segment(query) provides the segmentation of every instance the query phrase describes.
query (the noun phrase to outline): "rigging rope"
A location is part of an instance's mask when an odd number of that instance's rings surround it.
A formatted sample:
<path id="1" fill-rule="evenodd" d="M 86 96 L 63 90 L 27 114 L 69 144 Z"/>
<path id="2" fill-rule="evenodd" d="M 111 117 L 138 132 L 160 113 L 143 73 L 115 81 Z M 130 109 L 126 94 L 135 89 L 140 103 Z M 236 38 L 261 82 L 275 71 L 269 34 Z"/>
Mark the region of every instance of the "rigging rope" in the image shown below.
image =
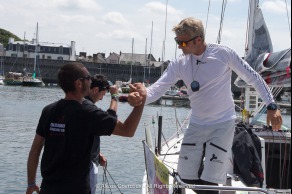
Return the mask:
<path id="1" fill-rule="evenodd" d="M 205 35 L 206 35 L 208 24 L 209 17 L 210 9 L 210 1 L 212 0 L 209 0 L 208 10 L 207 14 L 207 18 L 205 26 Z M 177 47 L 176 46 L 176 48 L 177 48 Z"/>
<path id="2" fill-rule="evenodd" d="M 290 17 L 289 13 L 288 4 L 287 5 L 287 0 L 285 0 L 286 4 L 286 9 L 287 15 L 288 23 L 290 34 L 290 40 L 291 38 L 291 29 L 289 15 Z"/>
<path id="3" fill-rule="evenodd" d="M 107 175 L 107 174 L 109 175 L 111 179 L 114 183 L 116 187 L 116 189 L 118 189 L 120 193 L 121 194 L 123 194 L 119 188 L 117 184 L 114 180 L 113 178 L 107 169 L 107 166 L 108 162 L 106 162 L 106 164 L 103 168 L 104 172 L 103 174 L 103 178 L 102 185 L 103 185 L 102 189 L 101 194 L 105 194 L 106 189 L 106 185 L 107 185 L 109 189 L 111 194 L 112 194 L 111 187 L 108 180 Z"/>
<path id="4" fill-rule="evenodd" d="M 245 48 L 245 56 L 243 57 L 246 57 L 249 49 L 248 46 L 248 40 L 249 34 L 248 36 L 250 26 L 249 21 L 249 20 L 251 13 L 251 7 L 250 9 L 251 5 L 251 1 L 249 1 L 249 5 L 248 8 L 249 6 L 248 12 L 247 27 L 246 33 Z"/>
<path id="5" fill-rule="evenodd" d="M 222 34 L 223 26 L 224 17 L 227 4 L 227 0 L 223 0 L 222 5 L 221 18 L 220 22 L 220 26 L 217 39 L 217 44 L 220 44 L 221 42 L 221 38 Z"/>

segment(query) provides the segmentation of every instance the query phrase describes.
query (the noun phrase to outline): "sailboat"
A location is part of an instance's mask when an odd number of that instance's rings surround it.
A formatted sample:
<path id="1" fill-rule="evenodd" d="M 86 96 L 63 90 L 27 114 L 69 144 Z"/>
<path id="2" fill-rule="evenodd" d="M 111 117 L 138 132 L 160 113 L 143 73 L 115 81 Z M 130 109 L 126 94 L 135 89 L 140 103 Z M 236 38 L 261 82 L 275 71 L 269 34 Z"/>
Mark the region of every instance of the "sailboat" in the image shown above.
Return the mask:
<path id="1" fill-rule="evenodd" d="M 133 66 L 134 65 L 135 65 L 134 59 L 133 55 L 134 57 L 134 37 L 132 40 L 132 54 L 131 61 L 132 59 L 131 64 L 130 77 L 128 81 L 124 82 L 122 82 L 122 85 L 120 87 L 121 91 L 123 94 L 127 94 L 130 93 L 130 89 L 129 84 L 133 83 L 132 82 Z"/>
<path id="2" fill-rule="evenodd" d="M 3 77 L 4 73 L 4 70 L 2 60 L 2 56 L 0 56 L 0 85 L 4 85 L 4 80 L 3 82 L 4 79 L 4 75 Z"/>
<path id="3" fill-rule="evenodd" d="M 147 127 L 144 132 L 146 137 L 143 143 L 146 169 L 143 177 L 142 194 L 179 194 L 178 188 L 184 188 L 185 194 L 194 194 L 193 189 L 209 191 L 218 191 L 222 194 L 227 192 L 236 193 L 291 193 L 291 128 L 282 125 L 281 130 L 276 132 L 265 126 L 265 122 L 259 119 L 266 110 L 265 104 L 259 104 L 258 96 L 254 89 L 247 85 L 244 81 L 237 79 L 235 85 L 245 88 L 245 108 L 243 112 L 243 117 L 238 119 L 238 124 L 243 123 L 247 125 L 253 134 L 259 137 L 261 157 L 259 157 L 259 162 L 263 170 L 263 182 L 261 187 L 250 186 L 246 181 L 243 174 L 234 172 L 235 161 L 234 158 L 230 157 L 230 170 L 227 176 L 227 184 L 218 186 L 194 185 L 184 183 L 177 172 L 177 167 L 180 150 L 184 133 L 187 128 L 189 118 L 186 118 L 184 123 L 172 137 L 162 143 L 162 116 L 158 117 L 159 122 L 158 137 L 157 145 L 153 145 L 152 141 L 151 132 Z M 248 48 L 245 58 L 256 71 L 260 73 L 271 88 L 275 96 L 281 91 L 283 87 L 291 87 L 290 65 L 291 61 L 291 48 L 279 52 L 273 53 L 272 45 L 270 39 L 259 4 L 259 0 L 250 0 L 250 11 Z M 262 43 L 264 43 L 264 47 L 261 47 Z"/>
<path id="4" fill-rule="evenodd" d="M 34 66 L 33 73 L 26 73 L 26 74 L 23 79 L 23 86 L 26 86 L 39 87 L 44 85 L 43 81 L 39 78 L 36 77 L 36 73 L 37 59 L 39 55 L 38 54 L 38 24 L 37 22 L 36 36 L 34 41 L 35 45 L 35 51 Z"/>

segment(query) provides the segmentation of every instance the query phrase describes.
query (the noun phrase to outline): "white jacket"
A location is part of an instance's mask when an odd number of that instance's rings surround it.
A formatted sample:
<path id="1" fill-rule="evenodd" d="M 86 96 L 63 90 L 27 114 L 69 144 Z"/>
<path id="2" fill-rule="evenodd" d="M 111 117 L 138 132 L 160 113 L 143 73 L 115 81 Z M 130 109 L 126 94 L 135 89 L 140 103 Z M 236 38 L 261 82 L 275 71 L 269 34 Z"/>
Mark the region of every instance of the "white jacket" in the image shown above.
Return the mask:
<path id="1" fill-rule="evenodd" d="M 231 88 L 231 82 L 232 70 L 240 77 L 250 85 L 254 87 L 260 95 L 263 100 L 267 105 L 274 101 L 271 92 L 269 88 L 259 74 L 252 69 L 247 62 L 240 58 L 238 54 L 233 50 L 225 46 L 214 44 L 208 44 L 205 52 L 201 56 L 187 55 L 171 62 L 159 80 L 147 89 L 147 97 L 146 104 L 153 102 L 160 98 L 167 90 L 179 80 L 183 80 L 188 89 L 188 93 L 191 104 L 192 114 L 189 122 L 204 125 L 209 125 L 218 123 L 233 119 L 236 117 L 234 101 L 233 100 Z M 200 90 L 196 92 L 192 92 L 190 85 L 195 80 L 200 83 Z M 201 61 L 197 65 L 197 60 Z"/>

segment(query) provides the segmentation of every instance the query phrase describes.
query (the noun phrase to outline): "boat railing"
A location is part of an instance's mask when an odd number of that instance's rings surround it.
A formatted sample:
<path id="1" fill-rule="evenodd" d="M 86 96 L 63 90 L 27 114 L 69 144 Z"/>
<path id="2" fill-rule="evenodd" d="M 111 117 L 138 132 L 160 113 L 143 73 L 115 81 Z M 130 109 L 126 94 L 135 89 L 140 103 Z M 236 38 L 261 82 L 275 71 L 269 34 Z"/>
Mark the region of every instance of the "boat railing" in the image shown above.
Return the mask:
<path id="1" fill-rule="evenodd" d="M 183 188 L 197 190 L 201 190 L 218 191 L 241 191 L 252 192 L 256 192 L 270 194 L 270 193 L 268 190 L 260 188 L 250 187 L 243 187 L 225 186 L 220 186 L 202 185 L 198 185 L 188 184 L 182 181 L 179 175 L 175 173 L 174 178 L 177 181 L 178 185 L 179 188 Z"/>

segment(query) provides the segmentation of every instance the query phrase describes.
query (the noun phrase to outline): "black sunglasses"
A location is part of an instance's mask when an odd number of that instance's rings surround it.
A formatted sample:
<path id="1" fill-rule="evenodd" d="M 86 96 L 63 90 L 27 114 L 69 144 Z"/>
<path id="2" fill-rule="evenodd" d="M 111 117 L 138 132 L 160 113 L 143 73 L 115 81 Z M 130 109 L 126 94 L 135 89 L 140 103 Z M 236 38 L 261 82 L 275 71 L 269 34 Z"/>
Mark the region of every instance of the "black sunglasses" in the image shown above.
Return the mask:
<path id="1" fill-rule="evenodd" d="M 181 41 L 176 38 L 178 37 L 175 37 L 175 40 L 178 45 L 184 47 L 186 47 L 189 42 L 194 40 L 200 36 L 197 36 L 187 41 Z"/>
<path id="2" fill-rule="evenodd" d="M 191 88 L 193 92 L 195 92 L 199 91 L 200 87 L 200 85 L 198 81 L 193 81 L 191 84 Z"/>
<path id="3" fill-rule="evenodd" d="M 105 91 L 109 92 L 110 86 L 109 85 L 101 87 L 99 91 Z"/>
<path id="4" fill-rule="evenodd" d="M 108 93 L 110 89 L 110 86 L 113 86 L 113 83 L 111 81 L 107 80 L 107 82 L 106 80 L 104 84 L 104 82 L 102 83 L 98 83 L 97 86 L 98 87 L 100 88 L 100 91 L 105 91 L 106 89 Z M 92 86 L 91 88 L 93 88 Z"/>
<path id="5" fill-rule="evenodd" d="M 90 75 L 89 75 L 76 79 L 79 80 L 89 80 L 87 81 L 91 80 L 92 76 Z"/>

